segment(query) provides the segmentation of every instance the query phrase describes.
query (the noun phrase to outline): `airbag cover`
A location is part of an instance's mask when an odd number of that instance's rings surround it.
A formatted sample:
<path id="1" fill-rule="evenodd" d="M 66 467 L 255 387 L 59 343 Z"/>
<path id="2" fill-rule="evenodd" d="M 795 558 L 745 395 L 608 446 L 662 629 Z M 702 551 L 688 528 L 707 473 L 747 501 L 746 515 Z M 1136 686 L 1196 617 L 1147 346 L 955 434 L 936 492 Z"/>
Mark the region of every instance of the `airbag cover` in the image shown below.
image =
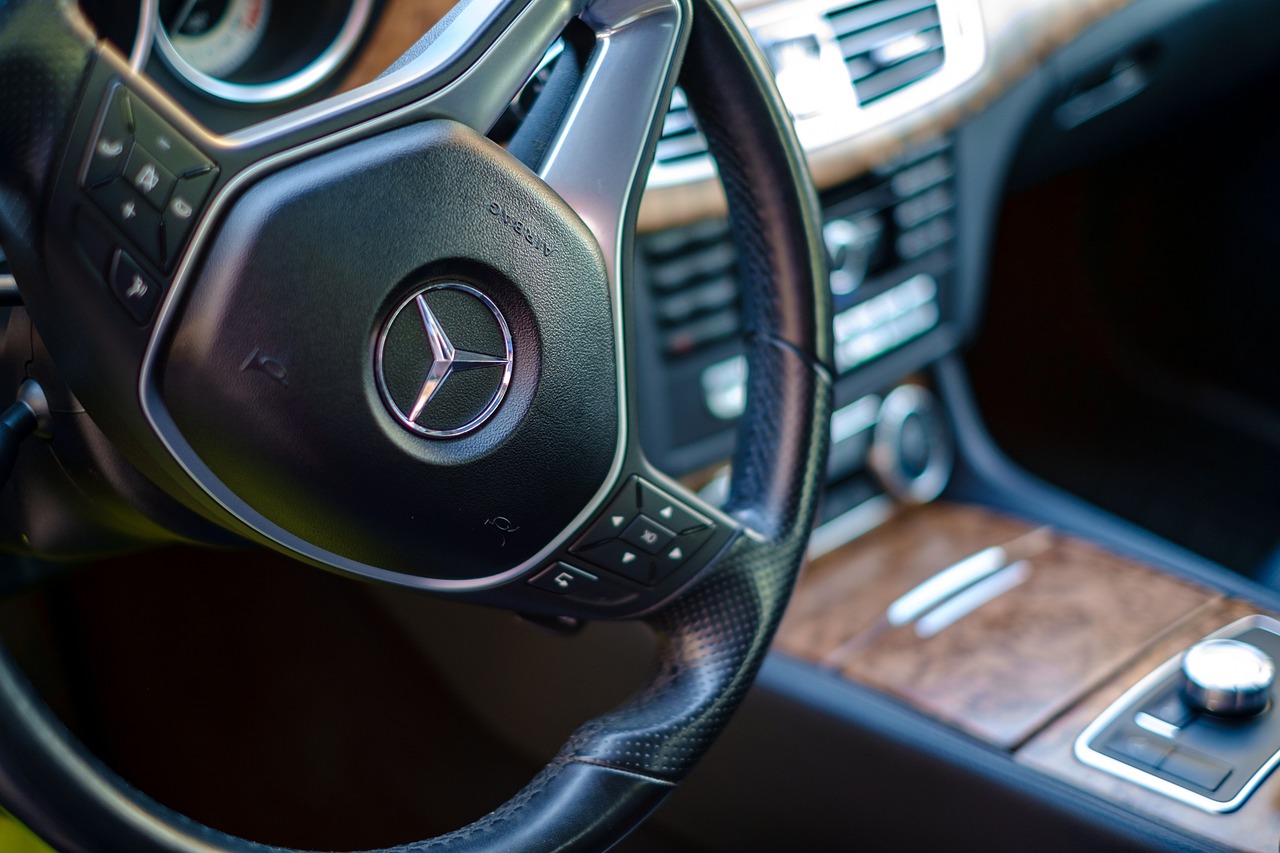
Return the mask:
<path id="1" fill-rule="evenodd" d="M 600 250 L 582 221 L 545 185 L 497 146 L 455 122 L 433 121 L 375 136 L 275 172 L 248 189 L 229 210 L 180 314 L 161 363 L 159 395 L 187 445 L 230 492 L 275 525 L 328 553 L 374 567 L 429 578 L 465 581 L 492 577 L 528 560 L 560 534 L 604 487 L 619 446 L 617 364 L 609 288 Z M 466 312 L 488 299 L 510 330 L 510 383 L 498 407 L 463 436 L 427 436 L 409 429 L 394 412 L 412 403 L 416 357 L 422 382 L 433 362 L 427 336 L 404 347 L 379 391 L 379 341 L 412 340 L 416 329 L 414 293 L 427 291 L 447 329 L 451 304 Z M 454 426 L 481 409 L 502 370 L 501 364 L 452 374 L 445 384 L 475 396 Z M 484 311 L 489 326 L 473 333 L 473 348 L 501 358 L 499 325 Z"/>

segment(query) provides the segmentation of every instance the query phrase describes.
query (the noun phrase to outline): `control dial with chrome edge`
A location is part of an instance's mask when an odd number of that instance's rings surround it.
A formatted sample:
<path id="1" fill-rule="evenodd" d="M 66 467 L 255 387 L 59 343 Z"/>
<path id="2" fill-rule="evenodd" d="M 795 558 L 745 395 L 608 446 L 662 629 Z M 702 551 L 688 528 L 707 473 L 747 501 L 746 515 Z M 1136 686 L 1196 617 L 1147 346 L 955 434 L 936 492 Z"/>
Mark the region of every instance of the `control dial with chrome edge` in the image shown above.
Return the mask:
<path id="1" fill-rule="evenodd" d="M 1270 656 L 1252 644 L 1232 639 L 1209 639 L 1195 644 L 1183 656 L 1181 667 L 1181 688 L 1183 696 L 1191 707 L 1219 716 L 1242 718 L 1258 714 L 1268 706 L 1275 677 L 1275 663 Z"/>

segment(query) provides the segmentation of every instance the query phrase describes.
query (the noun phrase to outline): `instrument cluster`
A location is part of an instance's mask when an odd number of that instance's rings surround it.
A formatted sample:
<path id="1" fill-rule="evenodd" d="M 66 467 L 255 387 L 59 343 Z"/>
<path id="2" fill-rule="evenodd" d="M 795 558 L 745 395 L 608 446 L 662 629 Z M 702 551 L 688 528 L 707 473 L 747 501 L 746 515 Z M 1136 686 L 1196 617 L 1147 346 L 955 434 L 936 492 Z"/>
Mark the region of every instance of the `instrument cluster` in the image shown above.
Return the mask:
<path id="1" fill-rule="evenodd" d="M 127 55 L 139 55 L 138 47 L 148 47 L 144 72 L 215 132 L 230 132 L 319 99 L 350 85 L 347 79 L 384 5 L 384 0 L 145 0 L 81 0 L 81 7 L 102 35 Z"/>

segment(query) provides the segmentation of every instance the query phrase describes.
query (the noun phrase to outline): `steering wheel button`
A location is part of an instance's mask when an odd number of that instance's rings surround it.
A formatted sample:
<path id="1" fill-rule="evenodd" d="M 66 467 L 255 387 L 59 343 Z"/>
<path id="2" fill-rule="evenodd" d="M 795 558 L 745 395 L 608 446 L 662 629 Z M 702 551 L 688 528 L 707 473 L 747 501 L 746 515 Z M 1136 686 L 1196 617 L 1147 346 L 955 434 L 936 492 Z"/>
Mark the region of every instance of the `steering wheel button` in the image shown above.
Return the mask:
<path id="1" fill-rule="evenodd" d="M 93 141 L 90 159 L 83 183 L 85 187 L 91 188 L 100 185 L 121 175 L 133 144 L 132 136 L 126 130 L 120 129 L 109 130 L 104 126 L 102 133 Z"/>
<path id="2" fill-rule="evenodd" d="M 689 532 L 684 533 L 678 536 L 673 543 L 681 548 L 686 556 L 695 552 L 711 537 L 714 531 L 714 526 L 696 528 Z"/>
<path id="3" fill-rule="evenodd" d="M 158 159 L 140 144 L 135 144 L 129 156 L 125 172 L 125 176 L 139 194 L 157 210 L 163 209 L 168 201 L 176 183 L 174 175 L 162 165 Z"/>
<path id="4" fill-rule="evenodd" d="M 622 576 L 646 585 L 653 585 L 656 581 L 653 561 L 648 553 L 619 539 L 614 539 L 585 550 L 581 555 L 587 560 L 596 565 L 614 572 Z"/>
<path id="5" fill-rule="evenodd" d="M 616 605 L 625 603 L 639 597 L 636 592 L 605 580 L 567 563 L 557 562 L 528 581 L 532 586 L 573 600 L 598 604 Z"/>
<path id="6" fill-rule="evenodd" d="M 655 584 L 663 581 L 673 573 L 689 559 L 692 550 L 679 544 L 677 540 L 654 559 L 655 571 Z"/>
<path id="7" fill-rule="evenodd" d="M 668 544 L 675 538 L 675 534 L 671 531 L 642 514 L 629 524 L 620 536 L 622 540 L 650 554 L 656 554 L 664 550 Z"/>
<path id="8" fill-rule="evenodd" d="M 628 512 L 624 509 L 616 511 L 611 507 L 593 524 L 585 535 L 570 550 L 576 553 L 599 544 L 618 537 L 626 529 L 635 516 L 634 511 Z"/>
<path id="9" fill-rule="evenodd" d="M 216 169 L 209 169 L 192 177 L 179 179 L 163 213 L 165 260 L 166 270 L 171 269 L 176 262 L 187 239 L 200 215 L 200 210 L 214 183 L 218 173 Z"/>
<path id="10" fill-rule="evenodd" d="M 123 179 L 117 179 L 94 190 L 93 196 L 108 217 L 151 259 L 159 262 L 161 249 L 160 238 L 160 214 L 154 209 Z"/>
<path id="11" fill-rule="evenodd" d="M 135 136 L 138 142 L 154 155 L 165 168 L 178 177 L 208 170 L 213 164 L 186 139 L 149 107 L 133 98 L 133 112 L 135 123 Z"/>
<path id="12" fill-rule="evenodd" d="M 696 513 L 663 493 L 645 481 L 639 480 L 639 509 L 658 520 L 665 526 L 678 534 L 691 533 L 711 528 L 710 520 Z"/>
<path id="13" fill-rule="evenodd" d="M 94 141 L 89 164 L 85 175 L 84 186 L 93 187 L 117 177 L 122 173 L 133 139 L 126 134 L 104 134 Z"/>
<path id="14" fill-rule="evenodd" d="M 530 585 L 553 593 L 567 595 L 571 593 L 579 593 L 586 587 L 592 586 L 599 580 L 596 576 L 568 564 L 560 562 L 551 566 L 528 581 Z"/>
<path id="15" fill-rule="evenodd" d="M 111 289 L 116 298 L 126 309 L 138 324 L 145 325 L 150 319 L 158 303 L 161 292 L 160 288 L 152 278 L 144 272 L 132 258 L 122 250 L 117 250 L 110 278 Z"/>
<path id="16" fill-rule="evenodd" d="M 117 89 L 90 144 L 89 161 L 83 181 L 85 187 L 94 187 L 121 175 L 133 144 L 133 134 L 126 103 L 127 97 L 123 90 Z"/>

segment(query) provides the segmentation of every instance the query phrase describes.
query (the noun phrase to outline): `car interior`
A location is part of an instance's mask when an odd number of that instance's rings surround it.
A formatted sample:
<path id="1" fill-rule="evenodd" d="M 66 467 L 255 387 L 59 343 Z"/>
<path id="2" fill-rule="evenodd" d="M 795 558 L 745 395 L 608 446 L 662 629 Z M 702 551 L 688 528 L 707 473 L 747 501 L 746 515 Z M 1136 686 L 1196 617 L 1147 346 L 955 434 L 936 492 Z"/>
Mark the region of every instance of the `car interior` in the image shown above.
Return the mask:
<path id="1" fill-rule="evenodd" d="M 1280 12 L 1270 0 L 207 0 L 0 0 L 0 537 L 0 848 L 17 851 L 605 850 L 639 853 L 880 849 L 1275 851 L 1280 843 L 1280 690 L 1280 389 L 1274 254 L 1279 242 Z"/>

